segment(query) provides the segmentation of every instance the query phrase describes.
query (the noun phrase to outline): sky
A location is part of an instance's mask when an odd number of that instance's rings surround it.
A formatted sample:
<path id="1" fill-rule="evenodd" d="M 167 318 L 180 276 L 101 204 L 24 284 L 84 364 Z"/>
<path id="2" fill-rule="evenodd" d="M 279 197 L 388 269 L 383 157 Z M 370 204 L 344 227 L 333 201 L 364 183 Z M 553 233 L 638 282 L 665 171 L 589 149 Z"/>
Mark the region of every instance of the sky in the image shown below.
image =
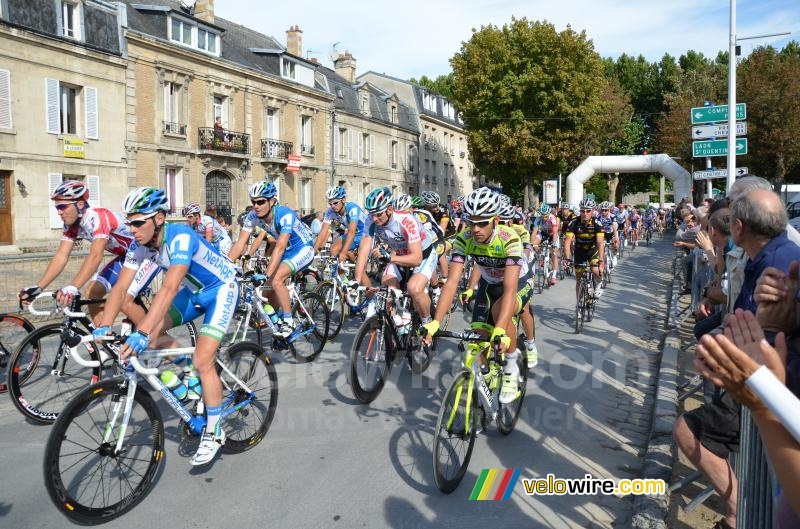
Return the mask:
<path id="1" fill-rule="evenodd" d="M 584 30 L 602 57 L 617 57 L 623 53 L 636 56 L 641 54 L 653 62 L 668 52 L 676 58 L 691 48 L 713 57 L 721 50 L 728 49 L 730 0 L 406 0 L 399 2 L 365 1 L 361 0 L 270 2 L 263 0 L 215 0 L 215 14 L 274 37 L 285 46 L 287 28 L 297 23 L 303 32 L 303 54 L 331 67 L 331 50 L 348 51 L 357 59 L 357 75 L 371 70 L 406 79 L 425 75 L 432 77 L 450 72 L 449 60 L 471 36 L 472 29 L 491 24 L 501 26 L 513 17 L 550 21 L 561 31 L 569 24 L 576 31 Z M 789 36 L 744 41 L 740 43 L 745 56 L 756 46 L 770 44 L 779 48 L 791 40 L 800 40 L 800 0 L 737 0 L 737 38 L 791 31 Z"/>

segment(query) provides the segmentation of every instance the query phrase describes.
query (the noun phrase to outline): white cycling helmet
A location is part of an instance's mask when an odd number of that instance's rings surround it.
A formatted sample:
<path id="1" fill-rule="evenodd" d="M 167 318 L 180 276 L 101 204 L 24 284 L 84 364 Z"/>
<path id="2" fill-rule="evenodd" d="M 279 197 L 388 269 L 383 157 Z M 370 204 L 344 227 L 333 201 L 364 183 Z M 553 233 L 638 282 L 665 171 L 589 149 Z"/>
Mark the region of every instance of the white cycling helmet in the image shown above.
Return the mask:
<path id="1" fill-rule="evenodd" d="M 473 191 L 465 197 L 464 204 L 464 211 L 470 217 L 479 217 L 496 215 L 499 209 L 500 204 L 500 200 L 497 194 L 487 187 L 482 187 Z"/>
<path id="2" fill-rule="evenodd" d="M 410 210 L 412 206 L 412 198 L 407 194 L 402 194 L 397 197 L 394 201 L 394 209 L 401 212 L 405 212 Z"/>
<path id="3" fill-rule="evenodd" d="M 339 186 L 335 186 L 328 189 L 326 193 L 326 197 L 328 201 L 339 199 L 344 199 L 346 196 L 346 191 L 343 187 Z"/>
<path id="4" fill-rule="evenodd" d="M 197 203 L 188 203 L 183 209 L 183 214 L 186 216 L 192 214 L 200 214 L 201 210 L 200 205 Z"/>
<path id="5" fill-rule="evenodd" d="M 511 198 L 508 196 L 504 194 L 498 194 L 499 199 L 499 203 L 503 205 L 510 205 L 511 203 Z"/>
<path id="6" fill-rule="evenodd" d="M 594 209 L 596 205 L 594 201 L 590 199 L 585 198 L 579 202 L 579 209 L 583 210 L 586 209 Z"/>
<path id="7" fill-rule="evenodd" d="M 421 193 L 421 197 L 425 205 L 435 206 L 440 204 L 441 200 L 439 195 L 435 192 L 431 191 L 425 191 Z"/>
<path id="8" fill-rule="evenodd" d="M 503 221 L 513 220 L 516 212 L 514 207 L 510 204 L 500 205 L 498 216 Z"/>

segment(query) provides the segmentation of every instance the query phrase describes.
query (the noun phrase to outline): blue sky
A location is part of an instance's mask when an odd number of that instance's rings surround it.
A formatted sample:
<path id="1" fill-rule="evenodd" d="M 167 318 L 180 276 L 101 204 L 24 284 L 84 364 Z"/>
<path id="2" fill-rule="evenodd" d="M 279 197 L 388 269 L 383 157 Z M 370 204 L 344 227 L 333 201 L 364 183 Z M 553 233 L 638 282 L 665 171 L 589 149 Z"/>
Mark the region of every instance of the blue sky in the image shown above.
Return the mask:
<path id="1" fill-rule="evenodd" d="M 303 31 L 303 52 L 330 66 L 329 53 L 336 42 L 339 52 L 348 51 L 356 58 L 359 73 L 374 70 L 403 78 L 438 75 L 449 71 L 448 60 L 471 35 L 471 30 L 487 24 L 503 25 L 514 16 L 537 20 L 545 19 L 555 24 L 560 31 L 569 24 L 576 30 L 586 30 L 600 55 L 616 57 L 623 52 L 634 55 L 642 54 L 650 60 L 658 60 L 666 51 L 676 57 L 690 48 L 711 56 L 728 46 L 729 0 L 526 0 L 407 0 L 395 3 L 356 0 L 324 1 L 266 2 L 262 0 L 215 0 L 215 11 L 217 15 L 273 36 L 285 44 L 285 30 L 296 23 Z M 741 37 L 792 31 L 790 36 L 742 42 L 742 51 L 745 55 L 756 46 L 768 43 L 780 48 L 792 39 L 800 41 L 800 0 L 738 0 L 737 5 L 737 36 Z"/>

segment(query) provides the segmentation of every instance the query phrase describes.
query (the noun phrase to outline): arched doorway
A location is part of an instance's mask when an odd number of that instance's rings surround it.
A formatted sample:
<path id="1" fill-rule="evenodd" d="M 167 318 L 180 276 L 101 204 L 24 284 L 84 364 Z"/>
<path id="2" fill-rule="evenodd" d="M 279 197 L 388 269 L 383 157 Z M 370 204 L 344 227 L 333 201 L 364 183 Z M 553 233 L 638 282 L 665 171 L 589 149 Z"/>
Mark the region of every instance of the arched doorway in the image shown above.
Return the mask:
<path id="1" fill-rule="evenodd" d="M 232 193 L 231 178 L 225 173 L 221 171 L 211 171 L 206 177 L 206 207 L 213 205 L 216 207 L 218 214 L 225 218 L 226 222 L 230 224 L 232 220 Z"/>

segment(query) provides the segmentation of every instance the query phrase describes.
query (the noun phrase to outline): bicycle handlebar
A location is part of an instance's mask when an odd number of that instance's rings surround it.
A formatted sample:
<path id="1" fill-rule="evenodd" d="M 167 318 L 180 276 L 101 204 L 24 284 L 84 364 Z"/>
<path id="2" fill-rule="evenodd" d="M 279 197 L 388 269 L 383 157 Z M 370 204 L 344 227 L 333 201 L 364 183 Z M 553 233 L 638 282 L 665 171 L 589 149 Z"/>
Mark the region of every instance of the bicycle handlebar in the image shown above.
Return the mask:
<path id="1" fill-rule="evenodd" d="M 111 335 L 100 337 L 95 337 L 90 334 L 81 337 L 78 344 L 70 348 L 70 355 L 75 361 L 75 362 L 84 367 L 92 368 L 101 366 L 101 362 L 96 360 L 85 360 L 80 354 L 78 345 L 91 342 L 112 341 L 116 340 L 117 336 Z"/>

